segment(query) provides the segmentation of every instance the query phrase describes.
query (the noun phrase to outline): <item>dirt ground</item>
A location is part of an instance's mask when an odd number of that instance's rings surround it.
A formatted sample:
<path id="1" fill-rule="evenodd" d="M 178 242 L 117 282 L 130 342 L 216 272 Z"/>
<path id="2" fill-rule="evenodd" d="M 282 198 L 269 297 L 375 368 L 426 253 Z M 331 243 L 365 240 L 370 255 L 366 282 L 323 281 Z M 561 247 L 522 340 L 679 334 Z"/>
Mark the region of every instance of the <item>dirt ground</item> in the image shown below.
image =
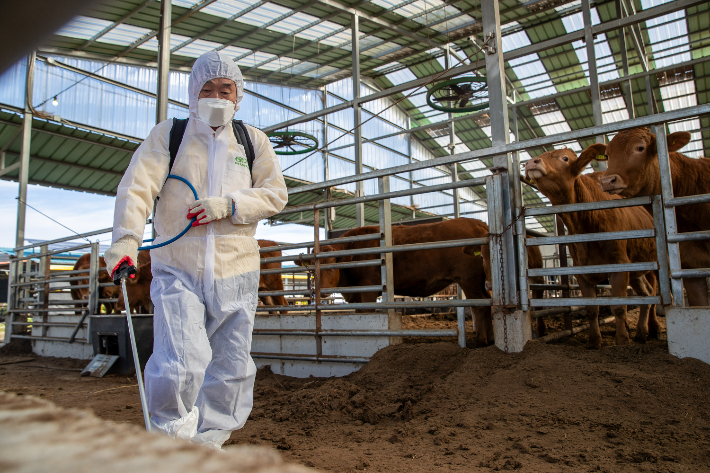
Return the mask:
<path id="1" fill-rule="evenodd" d="M 693 359 L 680 360 L 668 354 L 665 340 L 620 347 L 613 346 L 613 325 L 602 326 L 605 346 L 596 352 L 585 349 L 586 333 L 561 342 L 548 344 L 530 343 L 522 354 L 506 355 L 495 347 L 459 349 L 453 340 L 417 339 L 382 350 L 358 372 L 343 378 L 317 379 L 293 379 L 261 369 L 257 375 L 254 410 L 244 429 L 233 434 L 229 443 L 273 446 L 281 451 L 286 460 L 332 472 L 367 471 L 405 472 L 518 470 L 522 472 L 593 471 L 620 472 L 653 471 L 665 472 L 710 471 L 710 366 Z M 89 408 L 105 420 L 143 424 L 136 379 L 110 375 L 102 379 L 78 377 L 86 362 L 41 357 L 0 349 L 0 390 L 38 396 L 64 407 Z M 439 314 L 433 317 L 404 317 L 404 328 L 453 327 L 455 317 Z"/>

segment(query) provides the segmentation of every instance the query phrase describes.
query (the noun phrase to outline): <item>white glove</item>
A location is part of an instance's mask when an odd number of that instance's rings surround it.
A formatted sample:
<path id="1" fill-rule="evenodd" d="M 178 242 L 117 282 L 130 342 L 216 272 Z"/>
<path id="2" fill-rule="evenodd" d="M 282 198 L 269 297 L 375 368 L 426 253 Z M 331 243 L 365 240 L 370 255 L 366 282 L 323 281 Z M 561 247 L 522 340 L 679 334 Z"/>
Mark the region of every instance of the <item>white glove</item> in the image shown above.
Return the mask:
<path id="1" fill-rule="evenodd" d="M 203 225 L 213 221 L 229 217 L 234 213 L 235 208 L 232 199 L 228 197 L 209 197 L 209 198 L 198 200 L 192 204 L 186 218 L 191 219 L 197 215 L 197 219 L 192 225 L 193 227 Z"/>
<path id="2" fill-rule="evenodd" d="M 128 261 L 129 265 L 136 266 L 139 243 L 133 236 L 124 236 L 112 244 L 108 250 L 104 254 L 104 258 L 106 263 L 107 271 L 112 278 L 114 273 L 120 264 L 125 261 Z M 131 275 L 130 278 L 135 278 L 135 275 Z"/>

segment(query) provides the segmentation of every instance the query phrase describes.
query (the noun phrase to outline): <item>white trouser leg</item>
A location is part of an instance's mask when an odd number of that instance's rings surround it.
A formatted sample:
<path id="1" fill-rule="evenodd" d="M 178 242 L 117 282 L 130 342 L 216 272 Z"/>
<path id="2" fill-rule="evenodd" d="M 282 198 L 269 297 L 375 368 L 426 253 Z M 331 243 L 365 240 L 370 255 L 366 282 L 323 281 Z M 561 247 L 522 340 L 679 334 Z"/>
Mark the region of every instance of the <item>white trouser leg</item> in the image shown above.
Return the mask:
<path id="1" fill-rule="evenodd" d="M 146 395 L 149 409 L 153 422 L 160 430 L 173 437 L 190 438 L 196 434 L 198 414 L 195 404 L 199 391 L 204 379 L 205 370 L 210 361 L 212 354 L 205 327 L 205 308 L 199 288 L 191 285 L 188 277 L 179 278 L 168 272 L 154 266 L 151 287 L 151 296 L 154 306 L 154 350 L 146 366 L 145 373 Z"/>
<path id="2" fill-rule="evenodd" d="M 230 432 L 241 428 L 245 424 L 253 404 L 253 390 L 256 368 L 249 354 L 251 345 L 253 323 L 257 302 L 259 271 L 253 271 L 230 278 L 215 281 L 212 300 L 205 301 L 207 308 L 206 327 L 213 354 L 206 371 L 205 377 L 195 405 L 199 408 L 199 421 L 198 432 L 202 433 L 215 430 Z"/>

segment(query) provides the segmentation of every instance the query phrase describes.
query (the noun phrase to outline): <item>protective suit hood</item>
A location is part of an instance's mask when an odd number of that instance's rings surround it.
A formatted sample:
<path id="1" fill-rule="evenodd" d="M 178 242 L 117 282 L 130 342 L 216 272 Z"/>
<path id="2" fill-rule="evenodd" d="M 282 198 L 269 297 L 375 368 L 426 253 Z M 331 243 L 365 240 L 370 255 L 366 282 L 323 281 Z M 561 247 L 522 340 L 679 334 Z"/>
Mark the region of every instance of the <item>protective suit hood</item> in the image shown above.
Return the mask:
<path id="1" fill-rule="evenodd" d="M 239 110 L 239 105 L 244 95 L 244 81 L 240 70 L 236 63 L 226 54 L 219 52 L 212 51 L 204 54 L 197 59 L 193 65 L 189 79 L 189 115 L 191 119 L 198 120 L 198 114 L 197 106 L 200 91 L 205 83 L 210 80 L 217 78 L 226 78 L 231 80 L 235 83 L 237 91 L 237 98 L 235 112 Z"/>

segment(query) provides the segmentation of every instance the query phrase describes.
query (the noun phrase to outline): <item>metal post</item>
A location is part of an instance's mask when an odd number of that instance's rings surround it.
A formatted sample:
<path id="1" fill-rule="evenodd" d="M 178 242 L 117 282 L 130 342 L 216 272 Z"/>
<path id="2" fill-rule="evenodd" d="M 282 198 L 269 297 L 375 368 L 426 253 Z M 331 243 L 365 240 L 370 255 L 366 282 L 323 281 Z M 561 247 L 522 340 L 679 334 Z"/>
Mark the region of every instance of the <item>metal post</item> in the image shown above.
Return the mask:
<path id="1" fill-rule="evenodd" d="M 594 126 L 599 126 L 603 124 L 600 92 L 599 88 L 594 39 L 592 32 L 592 25 L 590 5 L 589 0 L 582 0 L 583 18 L 587 56 L 590 88 Z M 599 170 L 606 170 L 606 162 L 598 161 Z M 597 143 L 605 143 L 605 136 L 601 135 L 596 137 Z"/>
<path id="2" fill-rule="evenodd" d="M 407 133 L 408 141 L 408 150 L 409 164 L 411 165 L 413 161 L 412 148 L 412 142 L 413 138 L 412 133 Z M 410 198 L 410 206 L 412 210 L 412 219 L 416 219 L 416 211 L 414 205 L 414 194 Z M 411 170 L 409 173 L 409 181 L 410 189 L 413 189 L 413 173 Z M 411 117 L 407 114 L 407 129 L 409 130 L 412 128 L 411 123 Z"/>
<path id="3" fill-rule="evenodd" d="M 355 158 L 355 172 L 358 176 L 363 173 L 362 146 L 361 116 L 360 91 L 360 69 L 359 46 L 359 16 L 353 13 L 351 26 L 352 34 L 352 63 L 353 95 L 354 131 L 353 131 Z M 364 210 L 364 203 L 356 204 L 356 226 L 361 227 L 365 225 Z M 356 184 L 356 196 L 364 196 L 364 182 L 359 180 Z"/>
<path id="4" fill-rule="evenodd" d="M 314 212 L 314 245 L 313 249 L 314 259 L 314 277 L 315 311 L 315 319 L 316 353 L 318 357 L 322 356 L 322 338 L 319 333 L 322 329 L 322 322 L 320 304 L 321 306 L 320 282 L 321 278 L 320 269 L 320 260 L 316 258 L 320 251 L 319 230 L 320 224 L 319 213 L 320 211 L 316 209 Z"/>
<path id="5" fill-rule="evenodd" d="M 669 268 L 666 235 L 664 220 L 664 214 L 662 200 L 658 195 L 653 196 L 652 210 L 653 210 L 654 227 L 656 234 L 656 249 L 659 268 L 658 274 L 661 299 L 664 306 L 671 304 L 671 294 L 669 278 Z"/>
<path id="6" fill-rule="evenodd" d="M 529 289 L 529 284 L 527 272 L 528 264 L 526 240 L 525 220 L 523 212 L 522 182 L 518 178 L 514 184 L 513 190 L 515 213 L 517 220 L 515 226 L 516 233 L 517 251 L 519 262 L 519 283 L 520 289 L 519 293 L 521 309 L 524 311 L 530 310 L 529 303 L 530 296 Z M 513 107 L 513 133 L 515 141 L 519 141 L 519 133 L 517 115 L 518 107 Z M 520 168 L 519 152 L 512 152 L 512 160 L 513 164 L 511 173 L 514 172 L 518 173 Z M 513 101 L 516 102 L 516 94 L 513 90 Z"/>
<path id="7" fill-rule="evenodd" d="M 28 62 L 26 70 L 26 81 L 24 115 L 20 162 L 19 179 L 19 190 L 17 220 L 16 233 L 16 247 L 24 246 L 26 214 L 27 190 L 29 175 L 29 167 L 32 125 L 32 101 L 35 55 L 34 51 L 28 57 Z M 20 251 L 17 256 L 22 257 L 22 252 Z"/>
<path id="8" fill-rule="evenodd" d="M 499 5 L 497 0 L 484 0 L 482 4 L 483 26 L 484 38 L 489 47 L 486 57 L 487 83 L 488 81 L 492 146 L 502 146 L 509 143 L 509 125 L 506 88 L 501 41 Z M 503 224 L 499 232 L 511 224 L 513 217 L 511 204 L 513 200 L 511 190 L 514 185 L 513 178 L 519 179 L 517 170 L 511 173 L 512 167 L 511 154 L 493 157 L 495 171 L 501 174 L 500 187 L 496 186 L 496 192 L 487 194 L 489 199 L 498 200 Z M 512 233 L 509 228 L 503 235 L 503 252 L 505 287 L 504 298 L 502 302 L 506 305 L 513 305 L 517 304 L 516 262 L 514 257 L 515 253 L 515 245 Z"/>
<path id="9" fill-rule="evenodd" d="M 390 252 L 379 254 L 383 263 L 381 266 L 381 283 L 383 287 L 382 296 L 382 303 L 394 302 L 394 297 L 393 254 Z M 391 219 L 391 203 L 389 199 L 384 199 L 379 201 L 379 217 L 380 231 L 383 238 L 380 241 L 380 247 L 393 246 Z M 387 310 L 388 316 L 388 329 L 393 330 L 401 330 L 401 318 L 394 309 Z M 390 191 L 390 183 L 389 176 L 378 178 L 378 192 L 382 194 Z M 390 344 L 398 344 L 402 342 L 401 337 L 390 337 Z"/>
<path id="10" fill-rule="evenodd" d="M 620 54 L 621 52 L 622 68 L 624 77 L 629 77 L 629 71 L 626 37 L 625 29 L 622 26 L 618 31 Z M 632 83 L 630 80 L 625 83 L 621 83 L 620 86 L 624 89 L 625 95 L 625 101 L 629 118 L 635 118 L 635 112 L 633 102 L 633 94 Z M 617 16 L 619 19 L 623 18 L 623 9 L 621 4 L 621 0 L 616 0 L 616 4 Z"/>
<path id="11" fill-rule="evenodd" d="M 44 283 L 41 287 L 42 298 L 41 299 L 43 312 L 42 315 L 42 322 L 43 324 L 40 332 L 42 337 L 46 337 L 48 329 L 49 315 L 48 309 L 49 307 L 49 297 L 50 285 L 49 281 L 51 273 L 51 256 L 47 255 L 48 249 L 48 245 L 40 245 L 40 253 L 45 254 L 40 259 L 39 273 L 44 279 Z"/>
<path id="12" fill-rule="evenodd" d="M 14 312 L 9 311 L 16 308 L 16 289 L 11 286 L 18 281 L 17 275 L 18 273 L 18 260 L 11 256 L 9 261 L 8 290 L 7 313 L 5 317 L 5 330 L 4 343 L 6 344 L 10 342 L 13 331 Z"/>
<path id="13" fill-rule="evenodd" d="M 323 118 L 323 140 L 326 144 L 323 154 L 324 166 L 324 181 L 328 181 L 330 178 L 329 168 L 328 131 L 328 117 L 326 114 Z M 333 227 L 333 222 L 335 219 L 336 207 L 326 209 L 326 212 L 324 222 L 325 234 L 325 238 L 329 240 Z M 328 93 L 325 85 L 323 88 L 323 108 L 327 108 L 327 99 Z M 325 200 L 329 202 L 332 198 L 332 189 L 328 187 L 325 191 Z"/>
<path id="14" fill-rule="evenodd" d="M 666 139 L 665 124 L 660 124 L 652 128 L 652 132 L 656 134 L 656 142 L 661 180 L 662 197 L 664 204 L 664 219 L 665 223 L 666 239 L 669 241 L 671 236 L 677 234 L 677 224 L 676 220 L 675 207 L 671 207 L 665 206 L 665 202 L 670 201 L 673 197 L 673 190 L 671 176 L 671 168 Z M 684 303 L 683 298 L 682 279 L 672 279 L 673 272 L 681 269 L 681 264 L 679 250 L 679 243 L 674 243 L 668 242 L 667 246 L 668 250 L 668 258 L 671 278 L 670 281 L 673 297 L 673 307 L 683 307 Z"/>
<path id="15" fill-rule="evenodd" d="M 648 115 L 651 115 L 655 113 L 654 110 L 655 99 L 653 93 L 652 87 L 651 86 L 650 75 L 646 75 L 644 79 L 645 79 L 646 90 L 648 107 Z"/>
<path id="16" fill-rule="evenodd" d="M 156 123 L 160 123 L 168 118 L 168 99 L 170 68 L 170 50 L 171 20 L 171 6 L 172 0 L 161 0 L 161 12 L 160 29 L 158 35 L 159 46 L 158 63 L 158 80 L 156 108 Z"/>
<path id="17" fill-rule="evenodd" d="M 568 266 L 566 245 L 562 244 L 558 244 L 559 266 L 562 267 L 566 267 Z M 569 275 L 562 275 L 560 281 L 561 285 L 567 286 L 567 289 L 562 289 L 562 298 L 570 298 L 569 281 Z M 565 235 L 565 227 L 562 219 L 558 216 L 556 216 L 556 235 Z M 572 330 L 572 316 L 569 312 L 563 315 L 564 325 L 564 330 Z"/>

